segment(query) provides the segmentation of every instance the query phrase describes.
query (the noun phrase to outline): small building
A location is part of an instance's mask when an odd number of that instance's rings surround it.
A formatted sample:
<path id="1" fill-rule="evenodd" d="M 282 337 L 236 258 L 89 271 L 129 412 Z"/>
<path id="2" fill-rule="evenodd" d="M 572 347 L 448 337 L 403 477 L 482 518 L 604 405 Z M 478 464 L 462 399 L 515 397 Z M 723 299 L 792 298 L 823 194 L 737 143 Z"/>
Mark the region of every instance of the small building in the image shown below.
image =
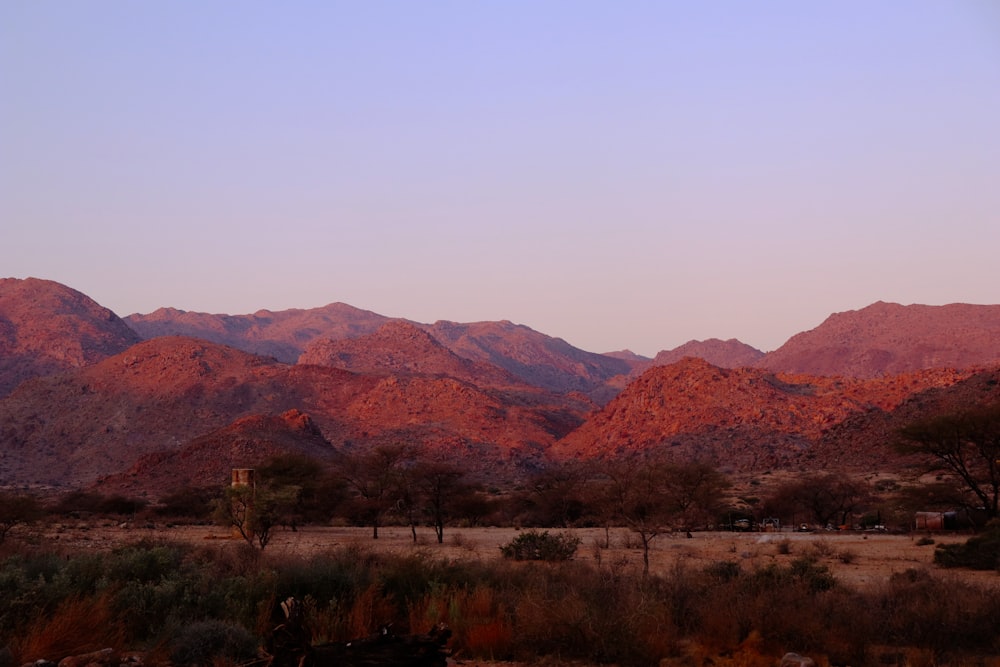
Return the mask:
<path id="1" fill-rule="evenodd" d="M 937 530 L 952 530 L 960 528 L 958 513 L 954 511 L 944 512 L 925 512 L 915 512 L 915 529 L 932 531 Z"/>

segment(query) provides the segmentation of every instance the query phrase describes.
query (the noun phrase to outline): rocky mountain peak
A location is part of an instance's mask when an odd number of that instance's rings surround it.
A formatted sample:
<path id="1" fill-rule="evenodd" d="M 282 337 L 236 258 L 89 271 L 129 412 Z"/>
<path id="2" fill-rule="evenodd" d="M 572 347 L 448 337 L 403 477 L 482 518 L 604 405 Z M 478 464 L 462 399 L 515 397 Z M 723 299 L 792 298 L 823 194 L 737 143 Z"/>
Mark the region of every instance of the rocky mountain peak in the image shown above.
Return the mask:
<path id="1" fill-rule="evenodd" d="M 116 314 L 79 292 L 56 282 L 34 278 L 18 279 L 0 279 L 0 396 L 5 395 L 24 380 L 89 365 L 122 351 L 139 341 L 139 337 Z"/>

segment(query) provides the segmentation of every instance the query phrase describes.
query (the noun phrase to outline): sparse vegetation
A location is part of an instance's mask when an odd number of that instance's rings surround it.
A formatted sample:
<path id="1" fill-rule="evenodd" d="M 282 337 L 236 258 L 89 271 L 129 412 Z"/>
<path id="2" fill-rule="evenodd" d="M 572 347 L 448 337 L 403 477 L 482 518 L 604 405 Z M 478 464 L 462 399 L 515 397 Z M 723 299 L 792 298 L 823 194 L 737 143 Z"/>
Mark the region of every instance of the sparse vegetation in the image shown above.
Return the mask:
<path id="1" fill-rule="evenodd" d="M 980 570 L 995 570 L 1000 571 L 1000 520 L 994 520 L 984 532 L 968 539 L 964 544 L 945 544 L 937 545 L 934 555 L 934 562 L 948 568 L 961 567 Z"/>
<path id="2" fill-rule="evenodd" d="M 848 549 L 838 552 L 837 557 L 841 562 L 845 564 L 849 564 L 854 563 L 857 559 L 857 553 Z"/>
<path id="3" fill-rule="evenodd" d="M 441 621 L 453 630 L 452 650 L 469 659 L 544 661 L 546 657 L 626 666 L 727 655 L 746 664 L 763 664 L 790 647 L 832 664 L 871 664 L 875 643 L 928 652 L 937 664 L 1000 653 L 1000 599 L 989 592 L 918 571 L 894 576 L 886 585 L 858 591 L 840 584 L 824 564 L 809 555 L 763 566 L 722 560 L 699 570 L 680 562 L 670 570 L 648 574 L 619 563 L 596 564 L 581 560 L 550 563 L 439 559 L 423 549 L 401 556 L 354 547 L 336 548 L 309 558 L 268 555 L 234 542 L 221 549 L 146 542 L 120 548 L 100 558 L 93 554 L 57 555 L 25 550 L 0 561 L 0 646 L 10 644 L 14 665 L 112 645 L 137 649 L 167 646 L 175 664 L 229 664 L 248 660 L 273 625 L 275 602 L 291 595 L 303 600 L 314 641 L 341 641 L 371 634 L 389 622 L 399 632 L 425 632 Z M 517 538 L 526 545 L 544 534 L 543 542 L 568 546 L 564 535 L 527 532 Z"/>
<path id="4" fill-rule="evenodd" d="M 33 496 L 25 494 L 17 494 L 0 491 L 0 545 L 4 542 L 8 534 L 17 526 L 33 523 L 43 515 L 42 504 Z"/>

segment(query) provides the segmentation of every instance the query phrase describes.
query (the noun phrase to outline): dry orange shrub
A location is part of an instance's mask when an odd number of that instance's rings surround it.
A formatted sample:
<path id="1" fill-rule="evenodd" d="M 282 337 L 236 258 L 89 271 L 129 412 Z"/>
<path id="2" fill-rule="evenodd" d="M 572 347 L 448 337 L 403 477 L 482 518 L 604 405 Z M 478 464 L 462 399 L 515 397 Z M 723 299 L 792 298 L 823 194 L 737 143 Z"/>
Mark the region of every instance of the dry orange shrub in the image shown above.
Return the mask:
<path id="1" fill-rule="evenodd" d="M 28 623 L 22 635 L 13 642 L 11 648 L 18 665 L 41 659 L 57 661 L 66 656 L 83 654 L 111 647 L 122 647 L 128 638 L 122 624 L 116 617 L 111 606 L 111 596 L 106 593 L 90 598 L 71 598 L 59 604 L 50 616 L 42 615 Z"/>

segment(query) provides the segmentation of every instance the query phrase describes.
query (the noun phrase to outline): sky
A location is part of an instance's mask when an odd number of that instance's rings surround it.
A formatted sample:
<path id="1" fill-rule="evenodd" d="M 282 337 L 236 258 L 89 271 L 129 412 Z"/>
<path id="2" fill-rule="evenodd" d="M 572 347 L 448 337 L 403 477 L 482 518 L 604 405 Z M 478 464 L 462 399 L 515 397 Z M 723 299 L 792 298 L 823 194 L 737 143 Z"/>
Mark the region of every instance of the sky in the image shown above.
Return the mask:
<path id="1" fill-rule="evenodd" d="M 736 338 L 765 352 L 841 311 L 860 309 L 878 300 L 909 304 L 1000 303 L 1000 4 L 994 0 L 680 1 L 509 0 L 312 2 L 7 0 L 0 4 L 0 276 L 49 278 L 75 288 L 122 316 L 167 307 L 229 315 L 340 303 L 421 322 L 511 320 L 595 353 L 626 349 L 649 356 L 692 340 Z"/>

